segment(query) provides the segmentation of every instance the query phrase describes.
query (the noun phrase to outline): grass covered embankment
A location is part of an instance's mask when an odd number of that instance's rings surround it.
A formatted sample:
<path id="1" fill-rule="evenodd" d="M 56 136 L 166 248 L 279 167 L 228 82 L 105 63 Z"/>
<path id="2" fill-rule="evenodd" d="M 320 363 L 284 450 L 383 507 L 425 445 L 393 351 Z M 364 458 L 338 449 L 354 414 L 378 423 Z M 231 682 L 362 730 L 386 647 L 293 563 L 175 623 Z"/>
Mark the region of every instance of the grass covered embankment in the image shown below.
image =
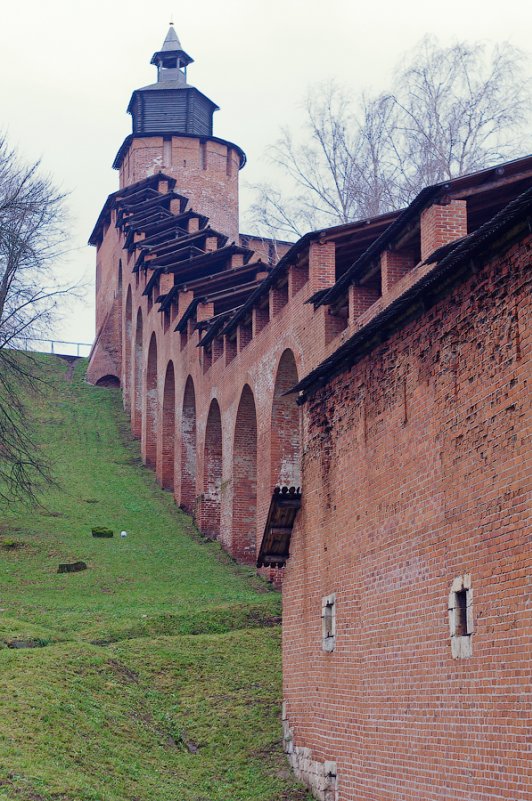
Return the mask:
<path id="1" fill-rule="evenodd" d="M 141 467 L 137 442 L 131 441 L 118 390 L 92 388 L 83 382 L 85 363 L 79 361 L 71 378 L 68 364 L 54 357 L 38 357 L 49 382 L 42 395 L 29 399 L 38 428 L 38 444 L 52 461 L 59 486 L 48 489 L 41 509 L 1 508 L 0 523 L 0 799 L 46 801 L 276 801 L 308 798 L 293 781 L 280 747 L 280 597 L 250 570 L 234 565 L 215 543 L 206 543 L 171 498 L 157 486 L 152 473 Z M 89 569 L 78 573 L 57 574 L 58 563 L 85 560 Z M 116 534 L 111 540 L 91 537 L 92 526 L 109 526 Z M 22 644 L 38 646 L 30 648 L 7 647 Z"/>

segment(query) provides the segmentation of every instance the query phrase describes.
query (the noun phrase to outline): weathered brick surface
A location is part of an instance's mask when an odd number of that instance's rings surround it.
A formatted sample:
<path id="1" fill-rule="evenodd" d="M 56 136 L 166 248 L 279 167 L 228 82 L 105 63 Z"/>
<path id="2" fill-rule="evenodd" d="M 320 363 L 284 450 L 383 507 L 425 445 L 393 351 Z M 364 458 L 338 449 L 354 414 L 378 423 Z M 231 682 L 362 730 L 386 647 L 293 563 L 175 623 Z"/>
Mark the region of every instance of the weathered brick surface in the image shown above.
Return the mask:
<path id="1" fill-rule="evenodd" d="M 435 250 L 441 246 L 453 241 L 459 239 L 467 234 L 467 201 L 454 199 L 447 202 L 435 203 L 423 211 L 420 218 L 421 240 L 421 260 L 426 259 Z"/>
<path id="2" fill-rule="evenodd" d="M 530 584 L 530 462 L 530 238 L 484 265 L 479 272 L 310 399 L 305 416 L 302 510 L 297 520 L 283 586 L 284 691 L 291 749 L 303 749 L 303 767 L 333 759 L 337 766 L 338 801 L 441 801 L 447 799 L 531 801 L 532 788 L 529 746 L 532 732 Z M 472 658 L 453 660 L 448 619 L 448 597 L 454 578 L 470 573 L 474 592 Z M 329 654 L 321 649 L 321 598 L 336 593 L 336 649 Z"/>
<path id="3" fill-rule="evenodd" d="M 150 298 L 142 295 L 151 272 L 132 273 L 136 255 L 127 255 L 113 212 L 97 250 L 97 338 L 89 366 L 89 381 L 116 374 L 144 460 L 208 536 L 217 537 L 235 558 L 252 564 L 261 541 L 272 492 L 277 483 L 303 486 L 303 505 L 295 524 L 284 589 L 285 744 L 294 770 L 326 801 L 447 801 L 458 797 L 474 801 L 532 801 L 525 738 L 531 736 L 530 610 L 526 606 L 530 548 L 526 531 L 530 510 L 530 335 L 526 270 L 530 261 L 530 238 L 483 262 L 475 258 L 475 275 L 455 287 L 384 342 L 375 335 L 370 353 L 299 406 L 288 390 L 436 268 L 422 259 L 466 233 L 467 201 L 444 198 L 422 211 L 417 239 L 404 250 L 389 249 L 375 256 L 368 274 L 345 289 L 345 297 L 315 308 L 308 298 L 333 286 L 337 274 L 337 246 L 322 233 L 298 250 L 245 318 L 206 348 L 199 348 L 196 324 L 216 313 L 212 302 L 201 302 L 181 333 L 174 330 L 195 297 L 190 287 L 183 287 L 166 315 L 159 313 L 155 290 Z M 163 168 L 179 179 L 176 190 L 192 197 L 197 211 L 211 216 L 211 225 L 237 238 L 236 179 L 218 144 L 174 136 L 172 147 L 154 138 L 134 141 L 123 163 L 122 181 L 128 183 Z M 471 642 L 450 644 L 449 607 L 465 578 L 472 584 L 466 616 L 475 624 Z M 322 649 L 322 598 L 336 598 L 335 649 Z M 158 292 L 168 292 L 174 276 L 161 274 Z M 264 573 L 277 583 L 283 572 L 269 569 Z M 228 269 L 237 267 L 244 257 L 236 253 Z M 160 178 L 159 192 L 168 191 L 168 180 Z"/>
<path id="4" fill-rule="evenodd" d="M 127 186 L 159 172 L 169 175 L 177 180 L 175 191 L 188 197 L 192 208 L 209 217 L 212 227 L 229 236 L 231 241 L 239 242 L 238 185 L 240 164 L 237 150 L 229 145 L 206 138 L 171 136 L 171 149 L 166 148 L 162 137 L 149 136 L 133 139 L 120 169 L 120 187 Z"/>

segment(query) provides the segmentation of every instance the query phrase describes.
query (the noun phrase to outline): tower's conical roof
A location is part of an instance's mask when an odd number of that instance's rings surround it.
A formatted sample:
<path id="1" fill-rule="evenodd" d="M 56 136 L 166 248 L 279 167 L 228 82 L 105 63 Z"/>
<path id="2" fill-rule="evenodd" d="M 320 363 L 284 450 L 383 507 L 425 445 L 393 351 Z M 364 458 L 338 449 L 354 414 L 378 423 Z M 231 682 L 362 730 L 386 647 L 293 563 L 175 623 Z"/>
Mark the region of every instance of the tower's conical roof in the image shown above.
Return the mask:
<path id="1" fill-rule="evenodd" d="M 170 25 L 168 32 L 161 48 L 161 52 L 167 52 L 178 51 L 183 50 L 178 36 L 172 22 Z"/>

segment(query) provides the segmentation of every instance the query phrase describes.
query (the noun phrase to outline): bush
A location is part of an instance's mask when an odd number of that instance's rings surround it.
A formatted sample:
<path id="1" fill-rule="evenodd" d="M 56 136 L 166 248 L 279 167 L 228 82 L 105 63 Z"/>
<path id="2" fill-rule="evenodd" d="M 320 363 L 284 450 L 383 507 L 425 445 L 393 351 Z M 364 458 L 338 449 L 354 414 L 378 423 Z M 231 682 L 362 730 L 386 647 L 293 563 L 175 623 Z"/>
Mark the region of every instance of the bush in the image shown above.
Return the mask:
<path id="1" fill-rule="evenodd" d="M 100 538 L 111 538 L 114 536 L 114 532 L 110 529 L 106 527 L 100 527 L 92 527 L 92 536 Z"/>

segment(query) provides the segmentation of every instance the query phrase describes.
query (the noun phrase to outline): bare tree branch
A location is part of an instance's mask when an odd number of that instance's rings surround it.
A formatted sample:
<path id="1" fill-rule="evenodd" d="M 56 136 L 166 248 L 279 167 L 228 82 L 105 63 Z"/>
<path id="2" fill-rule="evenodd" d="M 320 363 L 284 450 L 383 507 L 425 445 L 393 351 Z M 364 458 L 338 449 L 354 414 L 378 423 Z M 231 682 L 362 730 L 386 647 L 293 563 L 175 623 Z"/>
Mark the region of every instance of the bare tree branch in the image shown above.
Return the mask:
<path id="1" fill-rule="evenodd" d="M 30 338 L 37 338 L 49 331 L 58 310 L 59 301 L 71 288 L 58 285 L 53 269 L 66 240 L 65 196 L 56 190 L 50 179 L 41 175 L 39 162 L 26 166 L 20 163 L 15 152 L 9 148 L 5 138 L 0 137 L 0 500 L 7 501 L 17 497 L 34 501 L 42 485 L 51 481 L 50 467 L 35 443 L 27 408 L 28 399 L 33 398 L 42 382 L 35 369 L 35 363 L 31 355 L 17 351 Z"/>
<path id="2" fill-rule="evenodd" d="M 282 191 L 270 184 L 258 186 L 256 200 L 251 210 L 255 225 L 269 234 L 301 235 L 304 230 L 332 225 L 379 214 L 408 204 L 424 186 L 444 181 L 518 155 L 525 150 L 522 135 L 529 105 L 529 92 L 524 76 L 523 54 L 508 44 L 499 45 L 490 51 L 485 45 L 458 43 L 450 47 L 441 47 L 435 38 L 426 37 L 406 58 L 396 71 L 396 78 L 391 91 L 374 96 L 363 95 L 355 102 L 337 85 L 332 83 L 316 88 L 306 99 L 304 137 L 300 142 L 286 129 L 269 151 L 270 160 L 292 183 L 293 191 Z"/>

